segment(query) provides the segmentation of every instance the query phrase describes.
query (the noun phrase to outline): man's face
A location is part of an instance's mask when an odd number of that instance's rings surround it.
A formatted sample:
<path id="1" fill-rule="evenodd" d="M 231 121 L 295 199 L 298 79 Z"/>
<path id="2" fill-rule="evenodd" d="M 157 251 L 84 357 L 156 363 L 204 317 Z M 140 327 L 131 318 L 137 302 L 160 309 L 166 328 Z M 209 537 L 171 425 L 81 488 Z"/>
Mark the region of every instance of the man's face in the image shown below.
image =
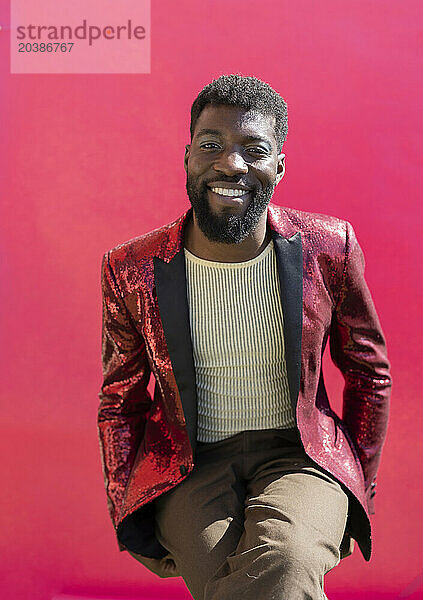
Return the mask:
<path id="1" fill-rule="evenodd" d="M 284 154 L 277 154 L 277 146 L 274 130 L 274 117 L 232 106 L 222 105 L 206 105 L 197 120 L 191 144 L 186 146 L 184 164 L 187 175 L 186 185 L 187 193 L 200 229 L 209 240 L 229 244 L 240 243 L 255 227 L 270 201 L 276 185 L 284 175 Z"/>

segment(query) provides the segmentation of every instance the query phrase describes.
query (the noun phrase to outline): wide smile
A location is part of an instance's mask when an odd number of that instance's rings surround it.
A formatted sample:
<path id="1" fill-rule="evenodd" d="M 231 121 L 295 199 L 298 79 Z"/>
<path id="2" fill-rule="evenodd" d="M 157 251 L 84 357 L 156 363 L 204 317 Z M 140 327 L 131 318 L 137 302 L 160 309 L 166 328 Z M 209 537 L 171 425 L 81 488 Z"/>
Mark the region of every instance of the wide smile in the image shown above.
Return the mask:
<path id="1" fill-rule="evenodd" d="M 213 201 L 217 201 L 222 204 L 232 206 L 242 205 L 249 196 L 251 190 L 230 190 L 222 188 L 217 188 L 213 187 L 213 189 L 207 186 L 208 194 Z"/>

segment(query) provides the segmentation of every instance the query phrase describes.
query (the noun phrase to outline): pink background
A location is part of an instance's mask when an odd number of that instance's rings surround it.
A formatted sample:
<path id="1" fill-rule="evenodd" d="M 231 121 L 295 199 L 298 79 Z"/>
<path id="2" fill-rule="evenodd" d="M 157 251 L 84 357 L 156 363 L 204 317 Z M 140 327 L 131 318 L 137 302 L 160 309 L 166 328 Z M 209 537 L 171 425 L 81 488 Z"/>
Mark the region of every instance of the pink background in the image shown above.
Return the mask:
<path id="1" fill-rule="evenodd" d="M 99 388 L 101 384 L 100 343 L 101 308 L 100 266 L 103 253 L 113 246 L 177 218 L 189 205 L 185 190 L 184 145 L 189 142 L 189 109 L 200 88 L 222 73 L 238 72 L 263 78 L 279 91 L 289 105 L 289 135 L 284 147 L 287 169 L 273 201 L 277 204 L 339 216 L 352 222 L 366 257 L 366 275 L 387 340 L 394 382 L 390 424 L 379 474 L 373 522 L 374 550 L 370 564 L 365 562 L 358 550 L 325 577 L 328 598 L 423 598 L 423 576 L 421 556 L 422 432 L 421 370 L 422 216 L 421 178 L 422 100 L 422 48 L 421 2 L 282 1 L 220 0 L 208 3 L 180 2 L 152 2 L 152 61 L 149 75 L 9 75 L 9 33 L 0 33 L 1 88 L 0 105 L 1 264 L 2 406 L 0 426 L 1 478 L 0 596 L 30 600 L 84 598 L 190 598 L 181 579 L 159 579 L 125 553 L 119 553 L 106 506 L 96 427 Z M 342 379 L 325 354 L 327 388 L 335 409 L 340 407 Z M 0 23 L 9 24 L 8 5 L 1 1 Z"/>

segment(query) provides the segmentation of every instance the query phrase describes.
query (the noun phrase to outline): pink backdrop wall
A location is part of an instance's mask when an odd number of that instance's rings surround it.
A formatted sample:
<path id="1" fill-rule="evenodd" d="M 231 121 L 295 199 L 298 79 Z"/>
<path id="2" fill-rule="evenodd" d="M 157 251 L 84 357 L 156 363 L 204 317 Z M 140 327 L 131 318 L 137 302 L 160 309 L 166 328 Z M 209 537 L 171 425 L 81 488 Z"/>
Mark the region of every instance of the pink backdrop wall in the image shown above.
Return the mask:
<path id="1" fill-rule="evenodd" d="M 238 72 L 263 78 L 282 94 L 289 106 L 289 133 L 285 147 L 287 172 L 273 199 L 278 204 L 339 216 L 352 222 L 366 257 L 366 276 L 387 338 L 394 382 L 390 426 L 378 478 L 372 561 L 366 564 L 358 549 L 325 578 L 329 598 L 423 598 L 421 542 L 422 446 L 421 356 L 422 242 L 421 151 L 422 127 L 422 47 L 421 4 L 417 1 L 268 1 L 160 2 L 152 1 L 152 69 L 149 75 L 9 75 L 9 33 L 0 33 L 1 88 L 0 109 L 1 260 L 2 404 L 0 425 L 1 483 L 0 589 L 3 598 L 39 600 L 47 598 L 190 598 L 181 579 L 160 580 L 125 553 L 119 553 L 106 507 L 96 428 L 98 394 L 101 383 L 100 344 L 101 309 L 100 268 L 102 254 L 111 247 L 172 220 L 188 208 L 183 161 L 184 145 L 189 142 L 189 110 L 194 97 L 207 82 L 223 73 Z M 326 380 L 333 406 L 339 408 L 343 382 L 325 354 Z M 9 23 L 8 2 L 0 5 L 0 23 Z"/>

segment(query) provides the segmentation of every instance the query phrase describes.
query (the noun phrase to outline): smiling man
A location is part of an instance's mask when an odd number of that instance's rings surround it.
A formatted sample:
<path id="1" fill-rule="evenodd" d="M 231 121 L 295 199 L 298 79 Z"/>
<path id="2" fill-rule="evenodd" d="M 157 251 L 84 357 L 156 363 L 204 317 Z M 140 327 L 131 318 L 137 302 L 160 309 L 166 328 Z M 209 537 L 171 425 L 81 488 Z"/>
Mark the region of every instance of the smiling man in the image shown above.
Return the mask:
<path id="1" fill-rule="evenodd" d="M 187 192 L 193 208 L 194 227 L 188 227 L 188 247 L 192 239 L 194 253 L 202 248 L 208 259 L 229 262 L 246 260 L 253 257 L 260 249 L 266 229 L 266 210 L 277 184 L 283 178 L 285 154 L 278 152 L 278 144 L 275 138 L 275 118 L 272 114 L 265 115 L 255 110 L 246 110 L 237 106 L 225 105 L 207 105 L 198 117 L 192 143 L 186 147 L 185 166 L 187 173 Z M 269 242 L 271 236 L 268 230 L 265 241 Z"/>
<path id="2" fill-rule="evenodd" d="M 182 576 L 194 600 L 324 598 L 324 575 L 352 552 L 355 538 L 366 561 L 371 556 L 371 524 L 376 475 L 387 428 L 391 382 L 385 340 L 364 275 L 364 257 L 350 223 L 337 217 L 276 206 L 270 201 L 285 172 L 285 155 L 281 150 L 287 134 L 287 103 L 269 85 L 252 76 L 224 75 L 204 87 L 191 108 L 191 141 L 185 151 L 186 188 L 191 207 L 175 221 L 105 252 L 102 265 L 103 319 L 103 383 L 100 394 L 98 426 L 109 511 L 116 529 L 119 546 L 160 577 Z M 345 377 L 342 420 L 331 408 L 323 380 L 322 354 L 329 339 L 331 357 Z M 146 388 L 152 373 L 156 381 L 153 399 Z"/>

